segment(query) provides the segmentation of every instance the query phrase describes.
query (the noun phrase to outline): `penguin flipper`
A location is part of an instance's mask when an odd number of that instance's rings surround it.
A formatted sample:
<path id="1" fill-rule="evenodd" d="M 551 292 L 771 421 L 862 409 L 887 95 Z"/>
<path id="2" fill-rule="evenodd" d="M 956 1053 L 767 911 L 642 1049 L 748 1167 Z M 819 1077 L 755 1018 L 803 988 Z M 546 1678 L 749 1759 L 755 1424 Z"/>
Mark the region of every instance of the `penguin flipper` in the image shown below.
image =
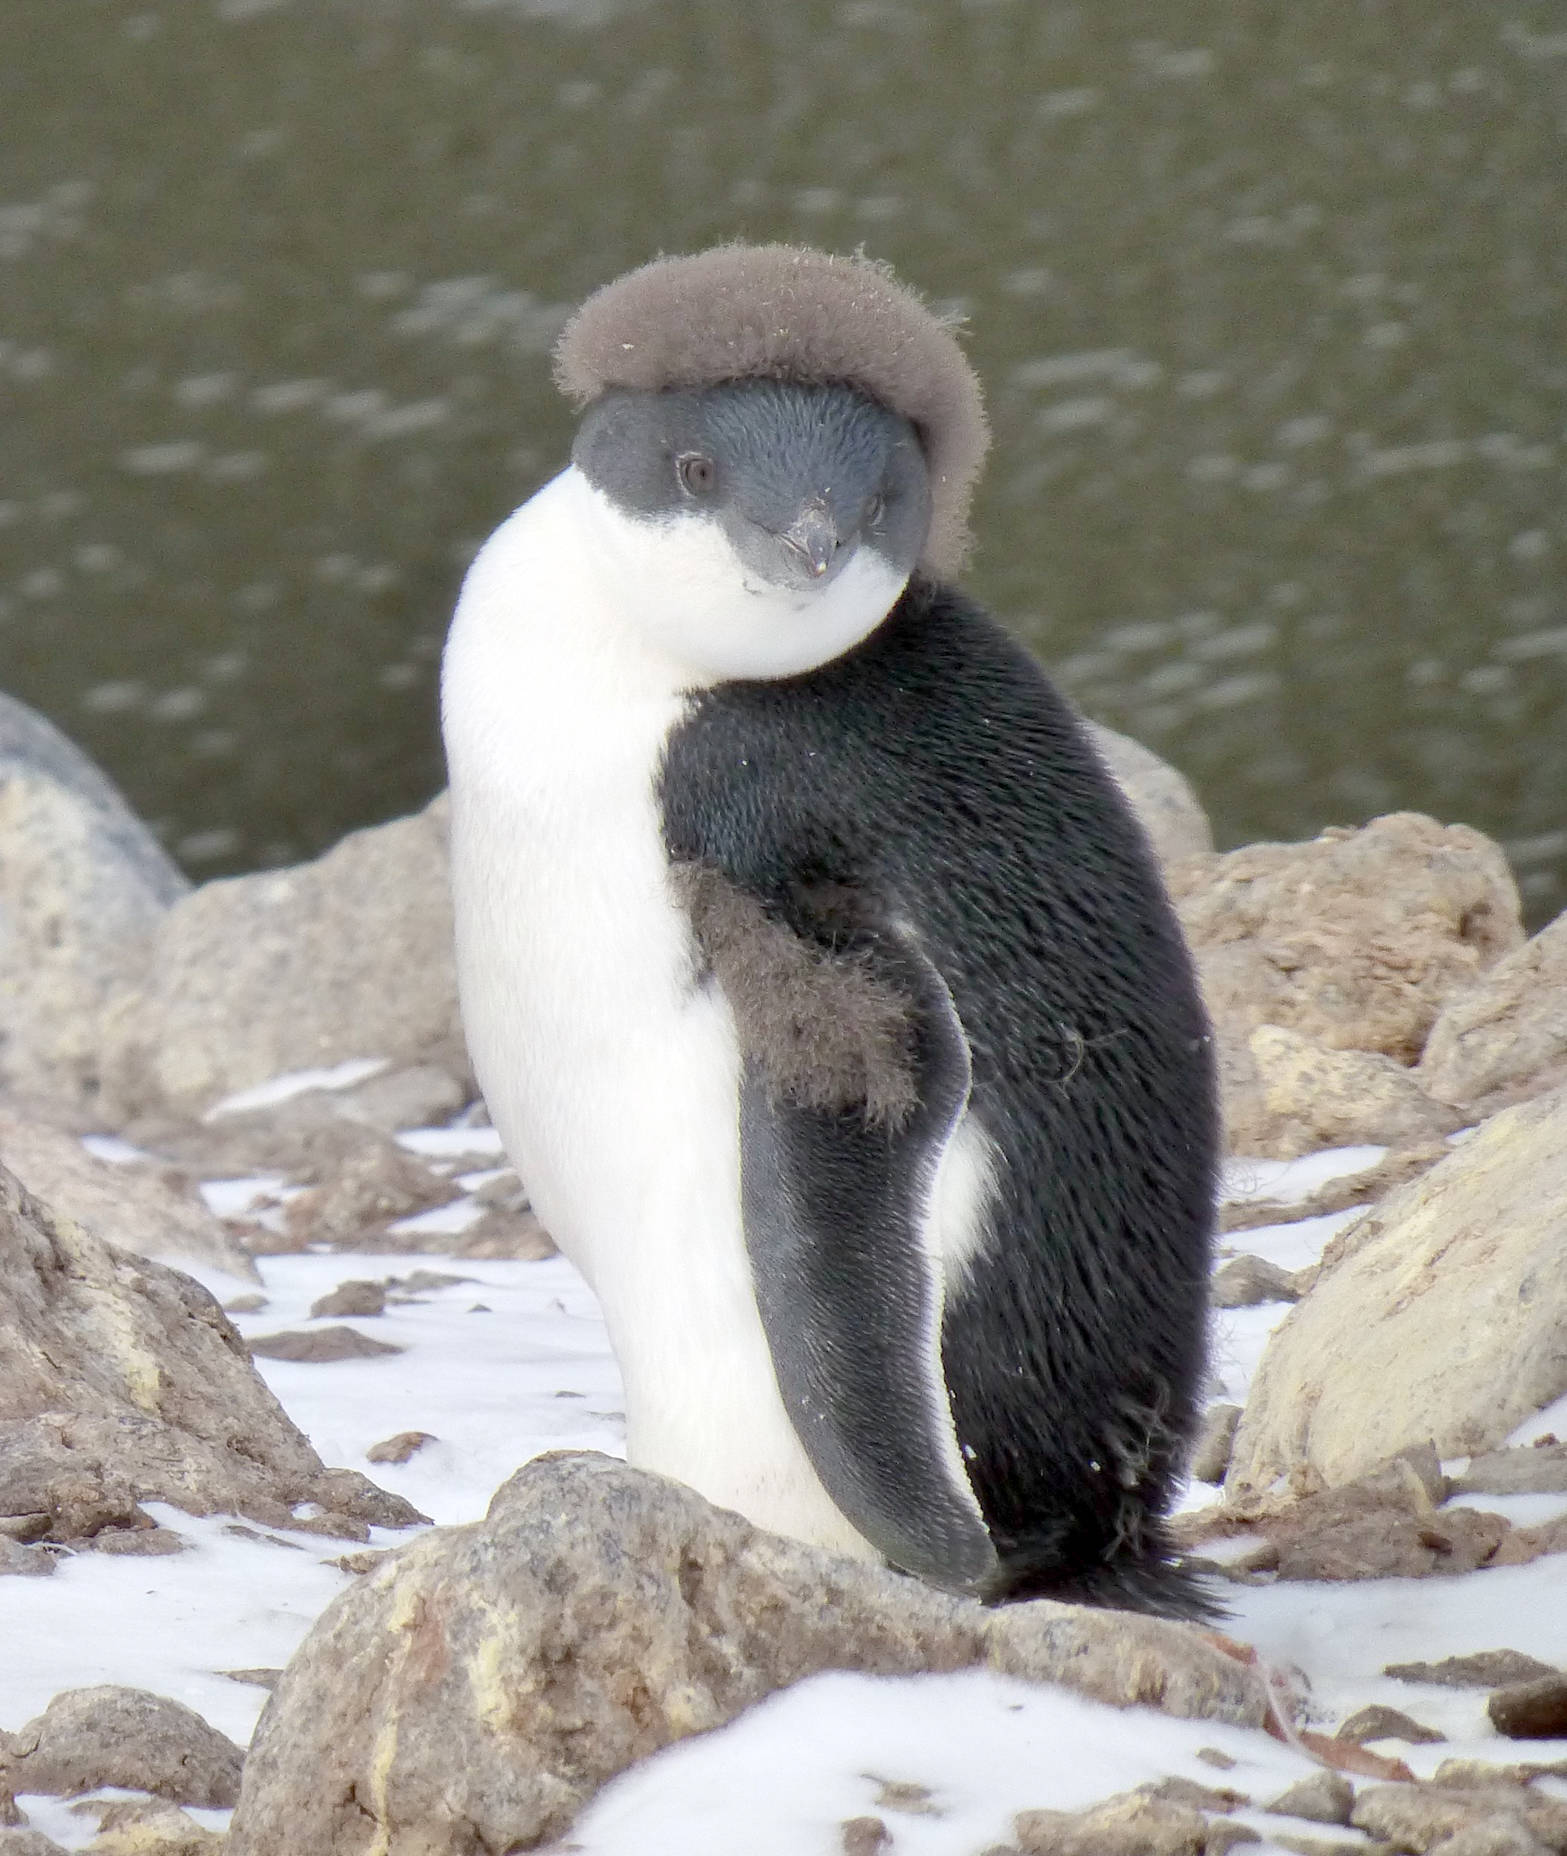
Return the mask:
<path id="1" fill-rule="evenodd" d="M 815 953 L 818 986 L 826 963 L 842 962 L 813 1011 L 833 1014 L 832 1024 L 812 1023 L 813 1007 L 797 995 L 798 1043 L 842 1054 L 850 1032 L 859 1043 L 863 1088 L 850 1100 L 855 1063 L 840 1060 L 825 1079 L 769 1044 L 746 1040 L 740 1107 L 742 1215 L 758 1305 L 785 1406 L 824 1488 L 852 1524 L 896 1565 L 946 1589 L 984 1596 L 999 1575 L 998 1557 L 963 1466 L 940 1358 L 943 1281 L 926 1237 L 936 1180 L 969 1099 L 970 1065 L 967 1042 L 946 984 L 910 932 L 884 922 L 833 957 Z M 848 1004 L 832 999 L 833 986 L 849 987 Z"/>

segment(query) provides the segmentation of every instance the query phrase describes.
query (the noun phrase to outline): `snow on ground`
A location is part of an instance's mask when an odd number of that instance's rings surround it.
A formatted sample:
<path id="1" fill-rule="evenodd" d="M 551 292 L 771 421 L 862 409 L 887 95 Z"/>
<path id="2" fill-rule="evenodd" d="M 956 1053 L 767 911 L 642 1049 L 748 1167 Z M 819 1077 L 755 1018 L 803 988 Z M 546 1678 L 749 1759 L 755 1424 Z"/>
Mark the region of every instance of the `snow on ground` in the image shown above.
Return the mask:
<path id="1" fill-rule="evenodd" d="M 895 1856 L 971 1856 L 1007 1837 L 1017 1809 L 1079 1807 L 1168 1772 L 1232 1786 L 1263 1803 L 1310 1768 L 1306 1757 L 1258 1733 L 1101 1707 L 1062 1692 L 975 1671 L 907 1680 L 828 1674 L 772 1698 L 721 1732 L 679 1744 L 610 1785 L 587 1813 L 574 1838 L 592 1856 L 831 1856 L 843 1818 L 874 1813 L 889 1823 Z M 258 1369 L 327 1461 L 363 1470 L 443 1524 L 475 1520 L 514 1467 L 545 1448 L 623 1449 L 619 1380 L 592 1294 L 565 1261 L 515 1262 L 398 1255 L 310 1254 L 259 1258 L 267 1307 L 234 1319 L 249 1336 L 304 1324 L 311 1303 L 345 1279 L 439 1275 L 358 1328 L 406 1348 L 398 1355 L 320 1364 L 257 1360 Z M 15 1730 L 61 1689 L 106 1681 L 150 1688 L 181 1699 L 238 1741 L 248 1740 L 266 1693 L 221 1673 L 283 1665 L 320 1611 L 353 1577 L 328 1563 L 348 1545 L 155 1509 L 191 1545 L 183 1555 L 145 1559 L 77 1554 L 50 1579 L 0 1578 L 0 1726 Z M 1422 1773 L 1452 1754 L 1508 1759 L 1484 1715 L 1484 1693 L 1397 1682 L 1380 1674 L 1383 1664 L 1509 1646 L 1567 1666 L 1567 1557 L 1455 1579 L 1226 1587 L 1232 1631 L 1277 1667 L 1304 1672 L 1312 1720 L 1329 1724 L 1370 1701 L 1387 1701 L 1453 1736 L 1451 1745 L 1394 1749 Z M 1375 1163 L 1383 1150 L 1361 1147 L 1290 1163 L 1244 1162 L 1229 1169 L 1229 1196 L 1299 1204 L 1325 1180 Z M 1277 1304 L 1215 1316 L 1214 1396 L 1241 1403 L 1268 1334 L 1289 1310 Z M 1312 1260 L 1350 1213 L 1232 1234 L 1230 1244 L 1295 1269 Z M 89 1842 L 93 1823 L 54 1799 L 24 1798 L 32 1822 L 70 1849 Z M 436 1437 L 403 1466 L 369 1464 L 368 1446 L 405 1429 Z M 1473 1498 L 1527 1523 L 1567 1510 L 1563 1497 Z M 1567 1429 L 1566 1400 L 1518 1430 L 1514 1442 Z M 901 1809 L 881 1795 L 885 1782 L 927 1786 L 931 1797 Z M 223 1299 L 254 1286 L 193 1270 Z M 1237 1763 L 1220 1774 L 1195 1755 L 1216 1747 Z M 1539 1759 L 1567 1757 L 1567 1741 L 1531 1746 Z M 1262 1835 L 1287 1823 L 1240 1812 Z M 408 1537 L 377 1530 L 373 1546 Z"/>

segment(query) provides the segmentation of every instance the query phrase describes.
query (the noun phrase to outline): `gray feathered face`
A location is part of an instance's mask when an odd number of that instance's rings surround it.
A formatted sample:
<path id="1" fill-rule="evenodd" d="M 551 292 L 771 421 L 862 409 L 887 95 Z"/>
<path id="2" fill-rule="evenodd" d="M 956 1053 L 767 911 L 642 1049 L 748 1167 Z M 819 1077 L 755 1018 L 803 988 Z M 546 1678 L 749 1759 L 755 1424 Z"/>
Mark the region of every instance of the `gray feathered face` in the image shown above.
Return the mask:
<path id="1" fill-rule="evenodd" d="M 594 487 L 629 517 L 658 524 L 695 520 L 720 527 L 747 575 L 765 586 L 804 596 L 830 585 L 862 551 L 870 551 L 901 584 L 920 557 L 931 519 L 931 493 L 923 451 L 912 424 L 852 387 L 746 379 L 695 390 L 609 391 L 586 411 L 573 448 L 573 462 Z"/>

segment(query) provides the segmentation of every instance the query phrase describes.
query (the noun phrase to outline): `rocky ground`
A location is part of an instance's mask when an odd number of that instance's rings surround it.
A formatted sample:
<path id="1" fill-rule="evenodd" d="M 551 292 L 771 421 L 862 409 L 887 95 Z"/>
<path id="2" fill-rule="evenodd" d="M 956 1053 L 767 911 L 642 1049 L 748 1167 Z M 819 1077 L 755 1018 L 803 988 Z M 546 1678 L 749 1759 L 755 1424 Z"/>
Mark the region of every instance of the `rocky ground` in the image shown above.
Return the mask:
<path id="1" fill-rule="evenodd" d="M 0 707 L 0 1456 L 0 1838 L 0 1852 L 481 1852 L 533 1848 L 892 1852 L 1321 1850 L 1567 1852 L 1567 1067 L 1567 916 L 1526 940 L 1505 859 L 1478 832 L 1405 813 L 1311 841 L 1214 853 L 1196 800 L 1145 750 L 1104 740 L 1164 859 L 1216 1025 L 1233 1161 L 1215 1287 L 1214 1396 L 1180 1526 L 1232 1602 L 1227 1635 L 1040 1604 L 992 1614 L 768 1536 L 620 1463 L 613 1368 L 589 1298 L 538 1226 L 472 1095 L 448 954 L 442 807 L 348 839 L 312 865 L 189 888 L 98 772 L 27 710 Z"/>

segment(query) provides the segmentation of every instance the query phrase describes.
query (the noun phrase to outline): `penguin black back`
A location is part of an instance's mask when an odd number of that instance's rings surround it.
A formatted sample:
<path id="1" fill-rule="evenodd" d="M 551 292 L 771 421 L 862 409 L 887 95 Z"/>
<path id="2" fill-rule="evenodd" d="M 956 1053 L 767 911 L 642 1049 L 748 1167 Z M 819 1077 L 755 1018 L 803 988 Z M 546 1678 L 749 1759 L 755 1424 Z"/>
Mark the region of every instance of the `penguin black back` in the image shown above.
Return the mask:
<path id="1" fill-rule="evenodd" d="M 1218 1134 L 1210 1038 L 1185 946 L 1141 831 L 1072 712 L 1029 658 L 968 600 L 928 579 L 915 579 L 883 625 L 849 654 L 799 677 L 725 683 L 698 693 L 668 743 L 658 790 L 670 858 L 714 867 L 825 957 L 876 963 L 892 918 L 901 919 L 944 981 L 969 1050 L 969 1104 L 997 1154 L 984 1239 L 948 1273 L 939 1351 L 961 1458 L 997 1555 L 988 1597 L 1052 1596 L 1204 1616 L 1208 1601 L 1171 1558 L 1164 1522 L 1194 1420 L 1202 1363 Z M 806 1174 L 853 1174 L 868 1130 L 854 1107 L 804 1106 L 795 1120 L 810 1148 Z M 869 920 L 843 897 L 879 897 L 883 920 Z M 864 1450 L 877 1448 L 875 1410 L 859 1413 Z M 867 1295 L 851 1316 L 874 1328 L 880 1312 Z"/>

